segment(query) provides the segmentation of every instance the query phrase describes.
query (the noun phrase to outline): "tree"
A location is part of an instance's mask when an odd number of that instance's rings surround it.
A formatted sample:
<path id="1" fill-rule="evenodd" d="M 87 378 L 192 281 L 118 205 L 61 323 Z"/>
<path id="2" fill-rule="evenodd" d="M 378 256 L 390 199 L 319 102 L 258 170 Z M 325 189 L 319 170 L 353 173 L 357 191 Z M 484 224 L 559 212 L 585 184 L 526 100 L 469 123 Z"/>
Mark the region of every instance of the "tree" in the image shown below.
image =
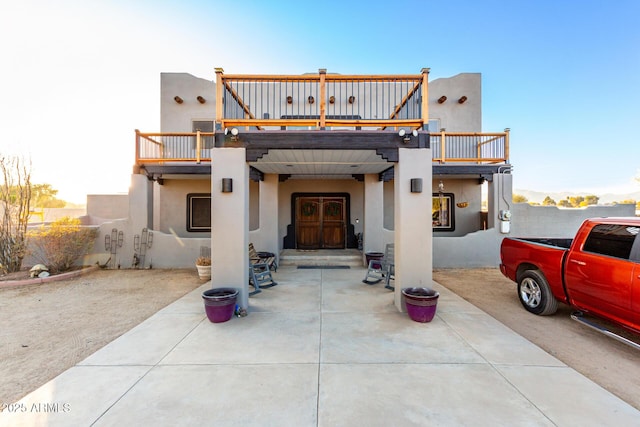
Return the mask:
<path id="1" fill-rule="evenodd" d="M 528 201 L 528 200 L 525 196 L 517 194 L 513 194 L 512 199 L 513 202 L 516 203 L 527 203 Z"/>
<path id="2" fill-rule="evenodd" d="M 557 204 L 558 207 L 563 207 L 565 208 L 572 207 L 572 206 L 568 199 L 562 199 L 564 200 L 560 200 Z"/>
<path id="3" fill-rule="evenodd" d="M 36 259 L 49 267 L 49 271 L 55 273 L 70 270 L 79 259 L 88 252 L 93 245 L 98 233 L 98 229 L 92 228 L 82 227 L 78 218 L 63 217 L 55 221 L 48 226 L 43 226 L 38 229 L 31 231 L 29 235 L 31 244 L 35 248 L 32 254 Z"/>
<path id="4" fill-rule="evenodd" d="M 7 157 L 0 155 L 0 172 L 2 181 L 0 183 L 0 212 L 2 216 L 0 220 L 0 270 L 4 272 L 15 272 L 20 270 L 26 251 L 26 244 L 27 228 L 30 212 L 31 188 L 31 162 L 26 163 L 18 157 Z"/>
<path id="5" fill-rule="evenodd" d="M 568 197 L 569 204 L 573 207 L 579 207 L 582 202 L 584 201 L 584 197 L 580 196 L 570 196 L 572 197 Z"/>
<path id="6" fill-rule="evenodd" d="M 543 206 L 555 206 L 556 204 L 555 200 L 550 197 L 551 196 L 546 196 L 542 203 Z"/>
<path id="7" fill-rule="evenodd" d="M 52 188 L 51 184 L 32 184 L 32 195 L 31 206 L 41 208 L 62 208 L 66 206 L 66 202 L 55 197 L 59 191 Z"/>
<path id="8" fill-rule="evenodd" d="M 588 195 L 584 198 L 584 202 L 587 204 L 585 205 L 597 205 L 599 200 L 599 197 L 594 195 Z"/>

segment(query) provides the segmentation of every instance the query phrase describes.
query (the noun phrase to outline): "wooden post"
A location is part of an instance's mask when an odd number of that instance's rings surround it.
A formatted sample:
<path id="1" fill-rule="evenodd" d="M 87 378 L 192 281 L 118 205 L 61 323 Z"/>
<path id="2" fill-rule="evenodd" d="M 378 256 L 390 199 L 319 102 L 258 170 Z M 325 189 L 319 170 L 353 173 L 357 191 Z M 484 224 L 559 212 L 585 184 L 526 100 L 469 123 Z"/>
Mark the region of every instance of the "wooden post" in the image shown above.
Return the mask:
<path id="1" fill-rule="evenodd" d="M 429 118 L 428 95 L 428 76 L 430 69 L 428 68 L 424 68 L 421 70 L 422 76 L 422 123 L 423 121 L 422 129 L 428 129 Z"/>
<path id="2" fill-rule="evenodd" d="M 223 100 L 224 88 L 224 79 L 223 74 L 224 72 L 222 68 L 215 68 L 216 76 L 216 114 L 215 121 L 218 128 L 223 130 L 224 128 Z"/>
<path id="3" fill-rule="evenodd" d="M 320 81 L 320 103 L 319 107 L 320 111 L 320 130 L 324 130 L 326 126 L 326 87 L 325 83 L 326 73 L 326 69 L 319 69 Z"/>
<path id="4" fill-rule="evenodd" d="M 196 132 L 196 163 L 199 164 L 201 163 L 201 157 L 200 159 L 201 153 L 201 147 L 202 149 L 201 142 L 201 134 L 199 128 Z"/>
<path id="5" fill-rule="evenodd" d="M 509 160 L 509 144 L 510 128 L 505 128 L 505 160 L 508 164 Z"/>
<path id="6" fill-rule="evenodd" d="M 440 150 L 441 156 L 440 154 L 440 159 L 441 163 L 445 163 L 445 146 L 446 148 L 445 140 L 446 136 L 445 131 L 447 129 L 443 128 L 441 130 L 441 140 L 440 144 L 441 144 Z"/>

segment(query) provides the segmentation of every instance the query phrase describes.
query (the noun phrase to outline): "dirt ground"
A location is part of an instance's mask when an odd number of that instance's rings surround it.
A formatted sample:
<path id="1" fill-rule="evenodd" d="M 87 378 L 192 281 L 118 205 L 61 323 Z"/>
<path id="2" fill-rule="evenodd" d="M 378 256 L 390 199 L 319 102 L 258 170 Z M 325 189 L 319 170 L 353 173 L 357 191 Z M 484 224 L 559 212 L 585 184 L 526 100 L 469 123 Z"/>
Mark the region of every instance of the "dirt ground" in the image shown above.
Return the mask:
<path id="1" fill-rule="evenodd" d="M 75 278 L 52 282 L 6 287 L 0 282 L 0 397 L 0 405 L 14 402 L 76 364 L 146 319 L 162 308 L 203 284 L 194 268 L 181 270 L 94 270 Z"/>
<path id="2" fill-rule="evenodd" d="M 95 270 L 79 277 L 55 282 L 14 287 L 0 287 L 0 404 L 14 402 L 74 365 L 135 326 L 159 310 L 202 284 L 194 269 L 179 270 Z M 434 271 L 434 279 L 556 357 L 640 410 L 640 352 L 583 326 L 570 319 L 571 308 L 562 305 L 555 316 L 541 317 L 530 314 L 521 307 L 516 294 L 516 285 L 503 277 L 497 269 L 455 269 Z"/>

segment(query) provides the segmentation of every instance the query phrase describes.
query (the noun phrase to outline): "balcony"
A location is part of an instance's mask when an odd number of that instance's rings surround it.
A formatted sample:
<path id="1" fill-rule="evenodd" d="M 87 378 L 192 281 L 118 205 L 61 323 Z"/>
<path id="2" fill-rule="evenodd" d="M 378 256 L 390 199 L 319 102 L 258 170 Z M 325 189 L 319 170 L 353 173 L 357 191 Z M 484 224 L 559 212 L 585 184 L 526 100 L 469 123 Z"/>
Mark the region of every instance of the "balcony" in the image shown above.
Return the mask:
<path id="1" fill-rule="evenodd" d="M 165 172 L 203 174 L 210 173 L 211 149 L 215 146 L 243 146 L 247 148 L 247 161 L 256 168 L 259 162 L 266 172 L 267 159 L 271 164 L 269 173 L 286 173 L 277 164 L 296 163 L 296 156 L 290 150 L 343 151 L 344 155 L 336 153 L 329 161 L 325 155 L 304 159 L 307 164 L 344 164 L 343 174 L 350 170 L 357 174 L 370 173 L 388 167 L 399 147 L 413 148 L 431 147 L 434 165 L 463 165 L 472 166 L 504 164 L 509 160 L 509 132 L 493 133 L 428 132 L 429 115 L 428 68 L 416 75 L 360 76 L 329 74 L 323 69 L 317 73 L 298 75 L 225 75 L 221 69 L 216 69 L 216 105 L 213 132 L 177 133 L 143 133 L 136 131 L 136 167 Z M 368 152 L 366 160 L 361 160 L 364 152 Z M 406 136 L 400 138 L 398 131 L 404 132 Z"/>
<path id="2" fill-rule="evenodd" d="M 509 129 L 501 133 L 465 133 L 453 132 L 449 133 L 444 131 L 429 134 L 429 140 L 432 151 L 433 162 L 439 164 L 499 164 L 508 163 L 509 157 Z M 176 165 L 197 164 L 211 161 L 211 151 L 214 141 L 214 133 L 201 132 L 191 133 L 143 133 L 136 130 L 136 165 L 141 166 L 149 164 L 172 164 Z"/>
<path id="3" fill-rule="evenodd" d="M 383 130 L 389 127 L 405 127 L 409 129 L 424 129 L 428 121 L 428 69 L 423 69 L 420 75 L 400 75 L 358 76 L 327 74 L 325 70 L 319 70 L 319 74 L 307 74 L 298 76 L 282 75 L 225 75 L 221 69 L 216 69 L 216 124 L 218 129 L 245 126 L 260 130 L 297 128 L 326 130 L 338 128 Z"/>

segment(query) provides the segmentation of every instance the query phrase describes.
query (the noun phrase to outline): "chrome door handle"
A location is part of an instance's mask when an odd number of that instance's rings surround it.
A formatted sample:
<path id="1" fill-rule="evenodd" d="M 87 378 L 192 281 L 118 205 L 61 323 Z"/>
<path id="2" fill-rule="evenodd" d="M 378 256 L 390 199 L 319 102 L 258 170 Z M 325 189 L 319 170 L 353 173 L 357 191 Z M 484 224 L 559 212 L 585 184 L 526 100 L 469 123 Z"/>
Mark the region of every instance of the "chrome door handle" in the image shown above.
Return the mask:
<path id="1" fill-rule="evenodd" d="M 570 262 L 583 266 L 586 265 L 586 262 L 581 261 L 577 260 L 571 259 Z"/>

